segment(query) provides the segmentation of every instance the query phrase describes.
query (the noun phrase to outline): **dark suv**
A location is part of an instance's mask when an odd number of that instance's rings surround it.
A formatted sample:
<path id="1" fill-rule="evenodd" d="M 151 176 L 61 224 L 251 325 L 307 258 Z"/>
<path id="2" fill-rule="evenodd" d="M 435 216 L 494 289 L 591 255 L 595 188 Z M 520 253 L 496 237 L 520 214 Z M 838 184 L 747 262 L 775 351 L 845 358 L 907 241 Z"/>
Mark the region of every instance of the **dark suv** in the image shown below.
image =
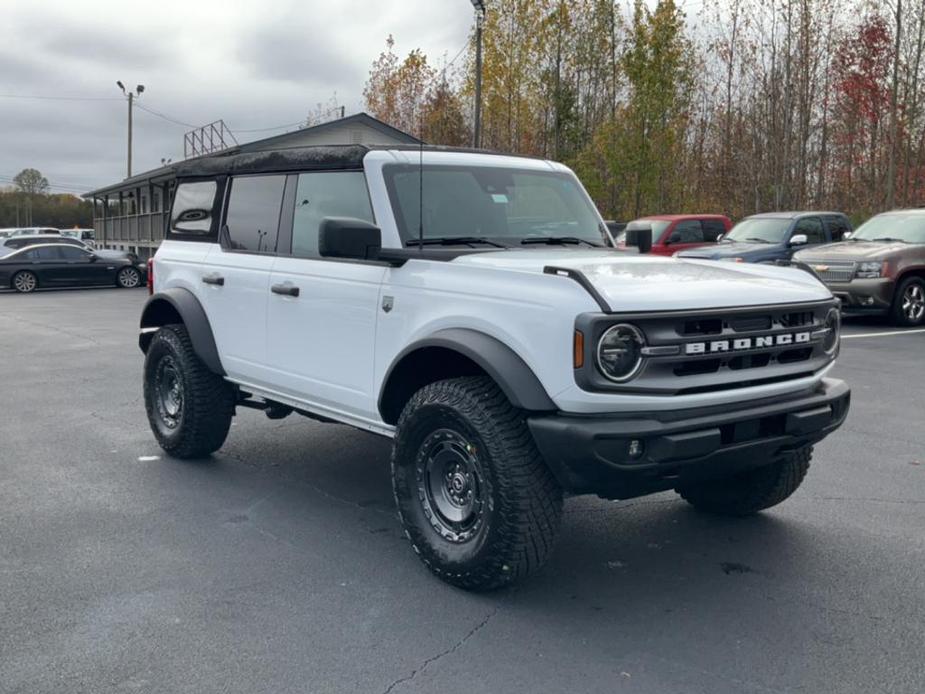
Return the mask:
<path id="1" fill-rule="evenodd" d="M 743 262 L 772 263 L 781 260 L 789 260 L 795 252 L 804 248 L 840 240 L 853 226 L 843 213 L 805 211 L 801 212 L 778 212 L 757 214 L 743 219 L 717 244 L 677 253 L 678 257 L 697 258 Z"/>
<path id="2" fill-rule="evenodd" d="M 925 325 L 925 209 L 892 210 L 875 216 L 862 225 L 844 242 L 825 245 L 802 251 L 794 256 L 797 260 L 809 264 L 836 296 L 840 298 L 845 309 L 874 311 L 888 314 L 894 323 L 905 326 Z"/>

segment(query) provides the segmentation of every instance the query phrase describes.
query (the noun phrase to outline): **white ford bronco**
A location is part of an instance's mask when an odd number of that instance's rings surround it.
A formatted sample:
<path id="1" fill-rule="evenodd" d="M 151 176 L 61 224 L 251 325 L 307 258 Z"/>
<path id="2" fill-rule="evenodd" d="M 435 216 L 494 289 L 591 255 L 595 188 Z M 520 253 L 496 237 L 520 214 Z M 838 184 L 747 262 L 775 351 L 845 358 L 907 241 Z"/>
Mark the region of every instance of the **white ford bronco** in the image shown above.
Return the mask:
<path id="1" fill-rule="evenodd" d="M 808 469 L 813 445 L 842 424 L 849 408 L 849 387 L 827 376 L 839 349 L 839 309 L 830 291 L 811 274 L 792 268 L 646 256 L 646 231 L 636 234 L 628 251 L 617 251 L 601 217 L 574 174 L 563 165 L 536 159 L 440 149 L 339 146 L 213 156 L 181 164 L 166 239 L 151 262 L 151 295 L 141 318 L 145 403 L 152 430 L 163 450 L 178 458 L 203 457 L 222 447 L 237 407 L 261 408 L 272 419 L 293 413 L 363 429 L 393 439 L 392 478 L 398 514 L 416 553 L 439 578 L 468 589 L 489 589 L 515 581 L 541 566 L 552 550 L 566 492 L 622 499 L 673 489 L 699 510 L 744 516 L 780 503 L 797 489 Z"/>

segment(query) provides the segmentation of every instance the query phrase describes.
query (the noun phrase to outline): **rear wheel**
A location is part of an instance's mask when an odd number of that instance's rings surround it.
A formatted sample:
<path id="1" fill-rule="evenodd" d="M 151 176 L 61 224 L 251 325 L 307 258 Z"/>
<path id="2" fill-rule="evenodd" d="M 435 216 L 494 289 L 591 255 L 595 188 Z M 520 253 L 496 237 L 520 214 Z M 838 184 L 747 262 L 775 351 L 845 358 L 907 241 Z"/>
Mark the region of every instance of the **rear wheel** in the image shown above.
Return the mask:
<path id="1" fill-rule="evenodd" d="M 917 326 L 925 323 L 925 279 L 918 277 L 908 277 L 901 282 L 897 288 L 892 305 L 891 314 L 894 323 L 903 326 Z"/>
<path id="2" fill-rule="evenodd" d="M 36 275 L 29 271 L 20 271 L 12 278 L 12 285 L 15 290 L 21 293 L 29 293 L 35 290 L 38 286 L 38 281 Z"/>
<path id="3" fill-rule="evenodd" d="M 562 491 L 538 453 L 523 416 L 488 377 L 468 377 L 442 381 L 425 386 L 412 397 L 399 419 L 392 459 L 393 490 L 405 533 L 425 565 L 440 578 L 459 587 L 475 590 L 493 589 L 511 583 L 538 569 L 550 555 L 559 526 L 562 509 Z"/>
<path id="4" fill-rule="evenodd" d="M 126 288 L 134 288 L 139 286 L 141 281 L 141 276 L 139 271 L 133 267 L 128 266 L 120 269 L 117 275 L 117 283 L 119 287 Z"/>
<path id="5" fill-rule="evenodd" d="M 195 353 L 185 325 L 169 325 L 161 328 L 153 337 L 146 356 L 144 371 L 144 394 L 146 410 L 151 428 L 160 445 L 165 451 L 178 458 L 191 458 L 204 457 L 221 447 L 227 436 L 234 411 L 235 395 L 232 386 L 219 375 L 211 372 Z"/>
<path id="6" fill-rule="evenodd" d="M 809 468 L 813 447 L 807 446 L 789 454 L 784 458 L 771 464 L 731 477 L 683 486 L 676 490 L 685 500 L 699 510 L 722 515 L 748 516 L 781 503 L 794 493 L 802 482 Z"/>

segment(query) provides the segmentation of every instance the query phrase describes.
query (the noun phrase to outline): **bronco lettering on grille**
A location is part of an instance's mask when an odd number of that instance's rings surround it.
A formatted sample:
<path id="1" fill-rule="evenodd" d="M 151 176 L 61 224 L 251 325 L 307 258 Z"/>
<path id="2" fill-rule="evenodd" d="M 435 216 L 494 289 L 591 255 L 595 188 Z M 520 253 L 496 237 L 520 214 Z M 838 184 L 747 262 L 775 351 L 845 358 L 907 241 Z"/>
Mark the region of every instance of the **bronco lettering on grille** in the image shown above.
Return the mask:
<path id="1" fill-rule="evenodd" d="M 725 352 L 769 348 L 798 344 L 807 344 L 812 341 L 811 332 L 799 332 L 774 335 L 707 341 L 709 342 L 694 342 L 685 344 L 684 353 L 688 355 L 720 353 Z"/>

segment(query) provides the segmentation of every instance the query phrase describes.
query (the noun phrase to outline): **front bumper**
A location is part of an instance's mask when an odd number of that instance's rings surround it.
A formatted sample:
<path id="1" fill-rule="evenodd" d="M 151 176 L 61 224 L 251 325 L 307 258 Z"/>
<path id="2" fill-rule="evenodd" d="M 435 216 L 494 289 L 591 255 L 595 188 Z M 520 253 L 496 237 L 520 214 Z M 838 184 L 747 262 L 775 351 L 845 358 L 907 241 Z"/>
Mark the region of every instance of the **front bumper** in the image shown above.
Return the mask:
<path id="1" fill-rule="evenodd" d="M 830 282 L 825 284 L 833 294 L 840 299 L 844 310 L 876 310 L 881 311 L 888 310 L 891 306 L 895 289 L 895 281 L 889 278 L 876 278 L 874 279 L 856 279 L 849 282 Z"/>
<path id="2" fill-rule="evenodd" d="M 574 494 L 594 493 L 607 498 L 625 499 L 674 488 L 686 482 L 727 476 L 773 462 L 787 452 L 819 441 L 843 424 L 850 405 L 850 390 L 843 381 L 825 378 L 815 388 L 798 395 L 764 400 L 750 407 L 741 403 L 673 411 L 581 416 L 562 413 L 529 417 L 528 423 L 539 451 L 563 487 Z M 631 443 L 638 441 L 639 455 L 630 456 Z"/>

